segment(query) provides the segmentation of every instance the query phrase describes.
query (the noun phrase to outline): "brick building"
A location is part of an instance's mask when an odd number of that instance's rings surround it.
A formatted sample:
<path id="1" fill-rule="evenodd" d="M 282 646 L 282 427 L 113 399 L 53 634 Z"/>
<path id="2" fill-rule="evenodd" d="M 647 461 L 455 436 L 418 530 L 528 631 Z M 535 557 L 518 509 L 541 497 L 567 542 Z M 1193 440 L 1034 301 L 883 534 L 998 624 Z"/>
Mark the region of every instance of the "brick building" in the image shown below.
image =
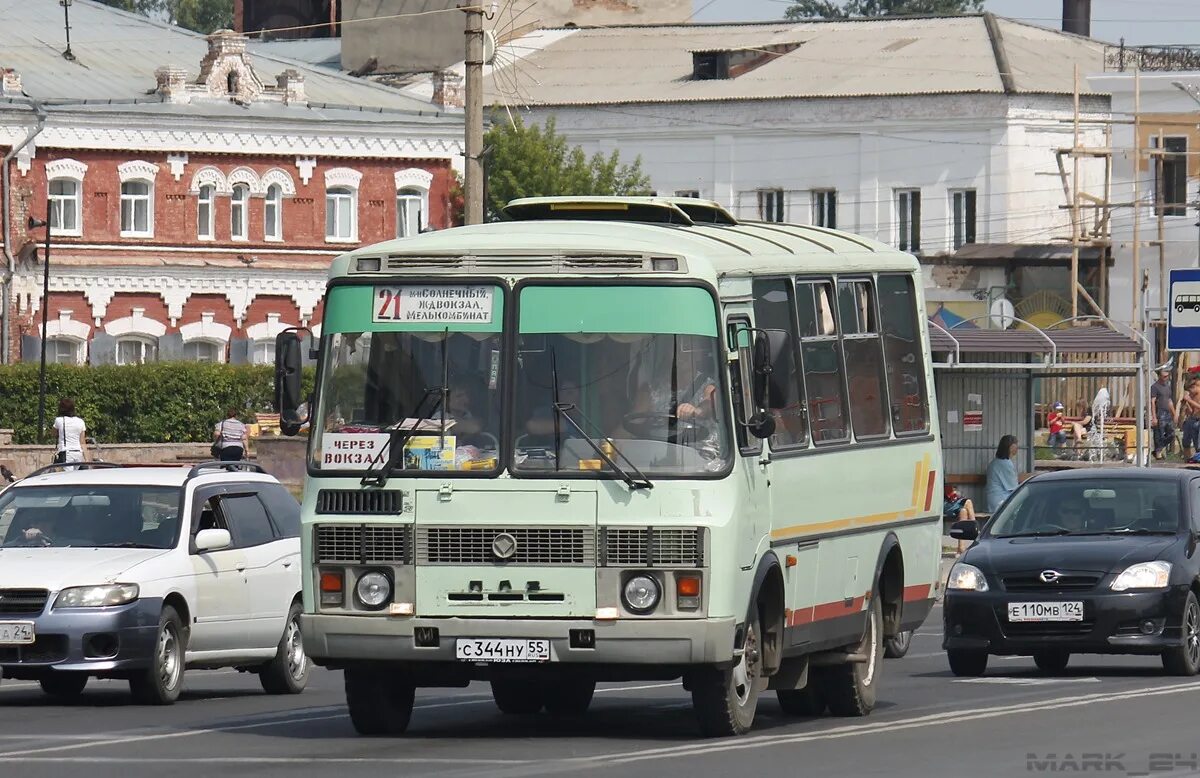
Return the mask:
<path id="1" fill-rule="evenodd" d="M 327 267 L 334 256 L 356 246 L 450 225 L 453 164 L 461 153 L 462 116 L 385 88 L 278 57 L 248 54 L 243 36 L 225 30 L 205 37 L 84 0 L 70 7 L 72 31 L 70 57 L 47 46 L 11 46 L 0 50 L 0 154 L 4 155 L 3 355 L 6 361 L 39 358 L 45 227 L 29 228 L 29 216 L 50 221 L 51 261 L 47 357 L 54 362 L 104 364 L 170 359 L 240 362 L 271 360 L 274 334 L 289 326 L 318 326 Z M 63 41 L 63 15 L 57 3 L 25 3 L 5 25 L 11 40 Z"/>

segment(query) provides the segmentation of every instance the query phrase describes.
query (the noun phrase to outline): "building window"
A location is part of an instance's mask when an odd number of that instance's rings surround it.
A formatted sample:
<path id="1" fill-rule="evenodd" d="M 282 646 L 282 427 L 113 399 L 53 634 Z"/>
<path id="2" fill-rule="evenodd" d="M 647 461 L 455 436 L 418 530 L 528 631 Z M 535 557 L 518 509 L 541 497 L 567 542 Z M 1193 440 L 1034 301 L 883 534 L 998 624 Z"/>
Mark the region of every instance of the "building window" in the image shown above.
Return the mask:
<path id="1" fill-rule="evenodd" d="M 757 191 L 758 207 L 758 216 L 761 221 L 772 222 L 784 222 L 784 193 L 782 189 L 761 189 Z"/>
<path id="2" fill-rule="evenodd" d="M 326 201 L 326 239 L 334 241 L 351 241 L 356 240 L 357 231 L 356 222 L 356 191 L 348 187 L 334 187 L 327 190 Z"/>
<path id="3" fill-rule="evenodd" d="M 952 237 L 952 249 L 957 249 L 966 244 L 974 244 L 976 240 L 976 190 L 958 190 L 951 192 L 951 201 L 953 232 Z"/>
<path id="4" fill-rule="evenodd" d="M 214 238 L 214 207 L 215 187 L 211 185 L 204 185 L 199 188 L 198 201 L 198 238 L 210 240 Z"/>
<path id="5" fill-rule="evenodd" d="M 144 180 L 132 180 L 121 183 L 120 208 L 122 236 L 144 237 L 153 236 L 152 184 Z"/>
<path id="6" fill-rule="evenodd" d="M 264 239 L 269 240 L 282 240 L 282 226 L 281 222 L 282 210 L 282 187 L 277 184 L 272 184 L 267 189 L 264 205 Z"/>
<path id="7" fill-rule="evenodd" d="M 141 338 L 126 337 L 118 339 L 116 356 L 118 365 L 133 365 L 142 364 L 157 361 L 157 342 Z"/>
<path id="8" fill-rule="evenodd" d="M 183 353 L 185 360 L 196 362 L 211 363 L 218 363 L 222 361 L 221 356 L 221 348 L 219 344 L 209 341 L 192 341 L 184 344 Z"/>
<path id="9" fill-rule="evenodd" d="M 49 181 L 50 219 L 50 228 L 53 234 L 68 235 L 79 235 L 81 231 L 80 222 L 81 209 L 80 182 L 72 179 L 59 178 Z"/>
<path id="10" fill-rule="evenodd" d="M 812 190 L 812 225 L 833 229 L 837 228 L 837 198 L 836 189 Z"/>
<path id="11" fill-rule="evenodd" d="M 247 218 L 247 208 L 249 200 L 249 186 L 245 184 L 237 184 L 232 188 L 231 201 L 231 237 L 235 240 L 244 240 L 248 239 Z"/>
<path id="12" fill-rule="evenodd" d="M 1162 141 L 1163 154 L 1156 158 L 1154 191 L 1156 212 L 1164 216 L 1186 216 L 1187 192 L 1187 137 L 1164 137 Z M 1158 137 L 1152 139 L 1152 147 L 1158 148 Z"/>
<path id="13" fill-rule="evenodd" d="M 48 362 L 56 364 L 76 364 L 80 361 L 78 357 L 80 344 L 74 341 L 63 338 L 51 338 L 46 341 L 46 356 Z"/>
<path id="14" fill-rule="evenodd" d="M 700 190 L 690 189 L 688 190 L 674 190 L 674 197 L 698 199 L 700 198 Z"/>
<path id="15" fill-rule="evenodd" d="M 263 339 L 255 341 L 252 345 L 251 354 L 251 362 L 254 364 L 274 364 L 275 360 L 275 343 L 274 339 Z"/>
<path id="16" fill-rule="evenodd" d="M 408 188 L 400 190 L 397 194 L 397 226 L 396 235 L 401 238 L 413 236 L 419 233 L 423 223 L 423 204 L 425 195 L 419 190 Z"/>
<path id="17" fill-rule="evenodd" d="M 898 233 L 897 238 L 897 245 L 900 250 L 916 253 L 920 251 L 921 198 L 919 189 L 896 190 L 896 209 Z"/>

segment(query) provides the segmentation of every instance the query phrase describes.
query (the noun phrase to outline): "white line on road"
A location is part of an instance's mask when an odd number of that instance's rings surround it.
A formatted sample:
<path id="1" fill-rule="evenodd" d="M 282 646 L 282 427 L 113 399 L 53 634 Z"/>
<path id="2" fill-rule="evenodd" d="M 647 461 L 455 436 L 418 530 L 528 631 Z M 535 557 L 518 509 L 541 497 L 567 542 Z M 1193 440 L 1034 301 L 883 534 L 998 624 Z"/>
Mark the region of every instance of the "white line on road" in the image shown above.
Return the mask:
<path id="1" fill-rule="evenodd" d="M 182 763 L 203 764 L 313 764 L 322 763 L 421 764 L 476 765 L 516 765 L 529 764 L 532 760 L 521 760 L 462 758 L 390 757 L 257 757 L 244 756 L 224 757 L 181 757 L 173 756 L 151 757 L 110 757 L 88 756 L 62 757 L 35 757 L 19 760 L 24 763 L 102 763 L 113 764 L 165 763 L 176 764 Z"/>
<path id="2" fill-rule="evenodd" d="M 991 684 L 1036 686 L 1041 685 L 1050 685 L 1068 683 L 1099 683 L 1100 679 L 1096 677 L 1031 677 L 1027 678 L 1016 677 L 993 676 L 995 677 L 965 678 L 956 678 L 951 681 L 957 683 Z"/>

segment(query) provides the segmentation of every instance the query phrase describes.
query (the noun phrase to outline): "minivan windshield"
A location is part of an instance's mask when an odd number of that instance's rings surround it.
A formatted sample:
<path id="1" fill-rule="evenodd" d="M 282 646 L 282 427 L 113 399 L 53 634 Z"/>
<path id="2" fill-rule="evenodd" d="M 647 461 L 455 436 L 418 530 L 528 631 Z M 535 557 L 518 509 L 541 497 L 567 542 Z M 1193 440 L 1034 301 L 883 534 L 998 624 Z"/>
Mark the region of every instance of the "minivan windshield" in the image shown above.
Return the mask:
<path id="1" fill-rule="evenodd" d="M 91 547 L 172 548 L 175 542 L 179 527 L 180 488 L 165 486 L 128 486 L 65 485 L 9 488 L 0 495 L 0 548 Z"/>
<path id="2" fill-rule="evenodd" d="M 1175 534 L 1181 526 L 1182 516 L 1179 485 L 1174 480 L 1121 478 L 1033 481 L 1019 489 L 991 522 L 987 532 L 995 538 L 1072 535 Z"/>

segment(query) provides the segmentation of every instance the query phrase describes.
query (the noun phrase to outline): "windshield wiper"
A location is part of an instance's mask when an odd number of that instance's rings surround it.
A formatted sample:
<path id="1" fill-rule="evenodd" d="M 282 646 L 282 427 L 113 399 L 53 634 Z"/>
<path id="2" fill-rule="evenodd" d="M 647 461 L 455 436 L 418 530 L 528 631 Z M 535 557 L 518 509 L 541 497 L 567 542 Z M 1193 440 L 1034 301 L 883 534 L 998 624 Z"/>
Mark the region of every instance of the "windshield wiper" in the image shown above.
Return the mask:
<path id="1" fill-rule="evenodd" d="M 1081 533 L 1072 533 L 1071 531 L 1063 529 L 1057 529 L 1053 530 L 1047 530 L 1027 533 L 1023 533 L 1004 535 L 996 535 L 993 537 L 1002 538 L 1047 537 L 1061 536 L 1075 534 L 1083 534 Z"/>
<path id="2" fill-rule="evenodd" d="M 1161 530 L 1142 528 L 1121 528 L 1112 530 L 1100 531 L 1078 534 L 1101 535 L 1172 535 L 1176 534 L 1176 530 Z"/>
<path id="3" fill-rule="evenodd" d="M 406 425 L 407 417 L 387 426 L 390 434 L 387 448 L 388 458 L 377 473 L 372 470 L 383 453 L 383 449 L 374 456 L 368 465 L 367 471 L 359 482 L 361 486 L 383 487 L 392 473 L 403 460 L 403 450 L 408 441 L 417 434 L 422 424 L 429 420 L 442 404 L 447 392 L 444 385 L 427 389 L 416 406 L 415 419 L 411 426 Z M 435 398 L 427 412 L 419 412 L 431 398 Z M 445 424 L 443 422 L 441 431 L 444 443 Z"/>
<path id="4" fill-rule="evenodd" d="M 153 549 L 162 549 L 158 546 L 131 541 L 124 541 L 126 542 L 121 542 L 101 544 L 97 545 L 98 548 L 130 548 Z"/>
<path id="5" fill-rule="evenodd" d="M 616 455 L 622 459 L 637 476 L 636 479 L 618 465 L 589 435 L 570 415 L 567 411 L 574 410 L 587 423 L 598 431 L 599 427 L 572 403 L 551 403 L 556 418 L 560 417 L 566 420 L 582 437 L 588 444 L 625 482 L 631 490 L 644 489 L 652 489 L 654 485 L 636 466 L 632 461 L 619 450 L 613 441 L 609 440 L 609 444 Z M 559 469 L 559 463 L 556 455 L 556 469 Z"/>

